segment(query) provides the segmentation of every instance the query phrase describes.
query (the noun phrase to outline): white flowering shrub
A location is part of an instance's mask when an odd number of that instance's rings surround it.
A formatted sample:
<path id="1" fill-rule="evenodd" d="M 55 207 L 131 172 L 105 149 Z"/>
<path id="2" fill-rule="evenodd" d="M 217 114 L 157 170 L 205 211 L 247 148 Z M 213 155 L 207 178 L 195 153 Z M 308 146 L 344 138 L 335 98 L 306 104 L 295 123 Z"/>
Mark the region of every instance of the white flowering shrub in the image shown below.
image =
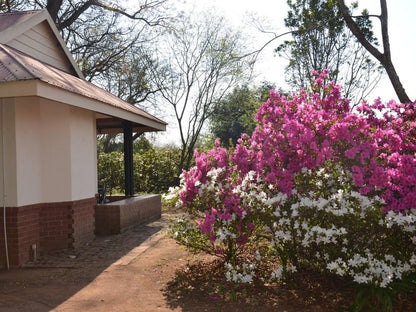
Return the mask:
<path id="1" fill-rule="evenodd" d="M 386 288 L 392 282 L 401 280 L 403 276 L 416 271 L 416 233 L 415 229 L 416 215 L 414 209 L 408 210 L 406 214 L 390 211 L 386 214 L 382 213 L 383 202 L 378 196 L 368 197 L 351 190 L 352 186 L 351 174 L 338 167 L 330 169 L 326 166 L 313 172 L 305 169 L 297 177 L 299 190 L 294 191 L 290 197 L 280 193 L 266 201 L 269 206 L 262 217 L 270 234 L 270 246 L 280 255 L 282 264 L 290 262 L 298 266 L 311 268 L 323 272 L 327 271 L 343 277 L 350 277 L 355 283 L 372 285 L 376 287 Z M 307 184 L 314 182 L 315 188 Z"/>

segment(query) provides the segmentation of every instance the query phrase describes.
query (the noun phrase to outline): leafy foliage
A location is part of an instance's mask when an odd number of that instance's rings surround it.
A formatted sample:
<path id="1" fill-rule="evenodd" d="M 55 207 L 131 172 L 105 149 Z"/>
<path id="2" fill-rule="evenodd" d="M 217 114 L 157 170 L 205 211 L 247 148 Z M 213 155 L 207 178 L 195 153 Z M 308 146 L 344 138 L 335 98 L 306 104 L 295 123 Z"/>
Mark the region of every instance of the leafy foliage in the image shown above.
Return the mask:
<path id="1" fill-rule="evenodd" d="M 344 86 L 342 93 L 344 98 L 349 98 L 355 106 L 367 97 L 378 82 L 381 76 L 381 69 L 356 39 L 346 26 L 337 1 L 311 0 L 300 0 L 296 1 L 288 0 L 289 11 L 285 23 L 286 27 L 292 30 L 292 39 L 284 42 L 276 50 L 279 54 L 287 57 L 289 62 L 287 69 L 287 80 L 291 87 L 298 89 L 305 87 L 311 87 L 313 83 L 313 77 L 309 74 L 315 70 L 320 72 L 325 69 L 330 69 L 330 79 L 336 83 Z M 366 10 L 358 22 L 369 41 L 375 44 L 376 40 L 373 35 L 371 21 Z"/>
<path id="2" fill-rule="evenodd" d="M 242 133 L 245 133 L 251 135 L 256 127 L 255 114 L 263 102 L 267 100 L 270 90 L 274 88 L 272 84 L 265 81 L 261 86 L 252 88 L 247 85 L 235 88 L 231 93 L 227 94 L 223 100 L 215 104 L 210 120 L 210 129 L 213 136 L 220 139 L 220 140 L 225 146 L 230 147 L 230 145 L 235 146 Z"/>
<path id="3" fill-rule="evenodd" d="M 150 148 L 142 145 L 141 149 L 139 145 L 135 148 L 140 150 L 133 155 L 133 162 L 135 187 L 134 191 L 137 193 L 159 193 L 166 192 L 169 187 L 179 184 L 176 172 L 180 154 L 178 150 Z M 104 153 L 100 152 L 98 155 L 98 183 L 101 185 L 105 183 L 110 194 L 124 191 L 124 159 L 123 153 L 119 152 Z"/>
<path id="4" fill-rule="evenodd" d="M 98 184 L 101 185 L 106 184 L 106 187 L 110 196 L 114 192 L 119 192 L 124 189 L 124 161 L 123 154 L 119 152 L 112 152 L 110 153 L 98 153 L 97 163 L 98 179 Z"/>
<path id="5" fill-rule="evenodd" d="M 139 193 L 143 192 L 148 193 L 154 192 L 159 193 L 166 192 L 171 186 L 179 184 L 178 177 L 176 173 L 177 168 L 177 164 L 179 160 L 180 153 L 178 149 L 173 149 L 153 148 L 141 153 L 134 153 L 134 170 L 135 192 Z"/>

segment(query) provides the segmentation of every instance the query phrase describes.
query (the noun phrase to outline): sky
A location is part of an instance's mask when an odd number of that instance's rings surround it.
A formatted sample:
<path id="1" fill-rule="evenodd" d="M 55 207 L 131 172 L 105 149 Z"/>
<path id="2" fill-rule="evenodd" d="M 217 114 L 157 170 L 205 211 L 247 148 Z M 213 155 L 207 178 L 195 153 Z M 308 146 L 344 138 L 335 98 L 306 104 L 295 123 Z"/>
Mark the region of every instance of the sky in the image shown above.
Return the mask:
<path id="1" fill-rule="evenodd" d="M 286 32 L 283 20 L 286 16 L 288 8 L 285 0 L 177 0 L 177 9 L 186 11 L 191 9 L 202 10 L 213 8 L 228 19 L 236 28 L 246 33 L 251 42 L 258 46 L 263 45 L 270 37 L 256 31 L 248 26 L 249 16 L 255 15 L 263 23 L 265 28 L 279 34 Z M 416 62 L 415 58 L 416 44 L 416 21 L 414 17 L 416 13 L 416 0 L 387 0 L 389 35 L 393 63 L 404 87 L 411 99 L 416 99 L 416 93 L 414 73 L 416 73 Z M 275 83 L 277 87 L 287 89 L 284 72 L 287 62 L 284 58 L 274 55 L 273 50 L 286 39 L 290 39 L 289 35 L 277 40 L 270 45 L 260 54 L 260 58 L 255 67 L 258 81 L 269 81 Z M 368 99 L 370 101 L 380 97 L 384 103 L 392 99 L 398 101 L 387 75 L 385 75 Z M 360 9 L 367 8 L 370 14 L 380 14 L 380 2 L 376 0 L 359 0 Z M 373 28 L 378 36 L 380 29 L 380 24 L 377 19 L 373 19 Z M 175 125 L 171 124 L 168 129 L 170 139 L 175 137 L 174 131 Z M 347 4 L 351 2 L 347 0 Z"/>
<path id="2" fill-rule="evenodd" d="M 404 86 L 411 99 L 416 99 L 416 88 L 414 88 L 414 74 L 416 71 L 416 62 L 415 58 L 416 44 L 416 21 L 414 17 L 416 13 L 416 0 L 387 0 L 389 18 L 388 20 L 391 49 L 393 63 Z M 186 0 L 187 4 L 190 8 L 193 2 L 197 8 L 213 6 L 220 9 L 218 11 L 225 15 L 231 22 L 237 25 L 243 26 L 246 19 L 247 14 L 255 14 L 259 17 L 265 17 L 262 19 L 267 25 L 267 20 L 271 28 L 277 33 L 282 33 L 286 31 L 283 20 L 286 16 L 288 8 L 285 0 L 213 0 L 209 1 L 203 0 Z M 262 59 L 256 69 L 261 77 L 281 85 L 285 85 L 284 78 L 284 69 L 286 65 L 286 60 L 273 55 L 273 49 L 284 40 L 290 38 L 290 35 L 278 40 L 261 54 Z M 386 74 L 384 78 L 380 83 L 379 86 L 372 94 L 373 99 L 379 96 L 386 101 L 397 98 Z M 358 0 L 360 8 L 367 8 L 371 14 L 380 14 L 380 2 L 377 0 Z M 380 24 L 377 19 L 373 19 L 373 26 L 376 31 L 380 29 Z M 265 37 L 258 35 L 259 45 Z"/>

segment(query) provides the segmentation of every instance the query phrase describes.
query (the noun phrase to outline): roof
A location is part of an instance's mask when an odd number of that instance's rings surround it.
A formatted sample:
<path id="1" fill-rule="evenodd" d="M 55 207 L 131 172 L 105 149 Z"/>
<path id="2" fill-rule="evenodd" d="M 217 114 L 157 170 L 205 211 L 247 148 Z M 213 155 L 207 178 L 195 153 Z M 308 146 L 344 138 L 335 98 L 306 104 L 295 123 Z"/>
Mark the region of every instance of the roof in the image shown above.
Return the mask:
<path id="1" fill-rule="evenodd" d="M 119 98 L 87 81 L 64 72 L 49 65 L 32 58 L 25 54 L 7 46 L 0 44 L 0 83 L 30 80 L 39 80 L 47 84 L 100 102 L 122 110 L 127 111 L 153 121 L 161 125 L 159 130 L 164 130 L 166 123 L 131 104 L 124 101 Z M 93 109 L 100 113 L 106 114 L 106 110 L 101 110 Z"/>
<path id="2" fill-rule="evenodd" d="M 37 96 L 98 112 L 97 123 L 98 130 L 103 133 L 120 131 L 123 126 L 123 121 L 128 121 L 132 123 L 134 132 L 157 131 L 164 131 L 167 124 L 163 121 L 131 104 L 126 102 L 101 88 L 85 80 L 63 41 L 51 18 L 46 10 L 8 13 L 0 14 L 0 97 Z M 65 53 L 67 60 L 76 70 L 71 74 L 33 57 L 8 45 L 7 42 L 11 42 L 14 38 L 45 21 L 53 32 L 53 36 L 48 40 L 55 40 Z M 105 129 L 111 129 L 106 132 Z"/>
<path id="3" fill-rule="evenodd" d="M 0 14 L 0 43 L 5 44 L 37 25 L 44 22 L 47 23 L 55 38 L 60 48 L 66 57 L 67 61 L 71 66 L 74 72 L 74 74 L 83 79 L 84 77 L 81 71 L 78 67 L 62 38 L 58 30 L 46 9 L 43 10 L 39 10 L 23 11 L 3 13 Z"/>
<path id="4" fill-rule="evenodd" d="M 13 25 L 20 23 L 32 17 L 33 15 L 38 13 L 40 11 L 24 11 L 26 12 L 21 12 L 1 13 L 0 16 L 0 32 L 8 28 Z"/>

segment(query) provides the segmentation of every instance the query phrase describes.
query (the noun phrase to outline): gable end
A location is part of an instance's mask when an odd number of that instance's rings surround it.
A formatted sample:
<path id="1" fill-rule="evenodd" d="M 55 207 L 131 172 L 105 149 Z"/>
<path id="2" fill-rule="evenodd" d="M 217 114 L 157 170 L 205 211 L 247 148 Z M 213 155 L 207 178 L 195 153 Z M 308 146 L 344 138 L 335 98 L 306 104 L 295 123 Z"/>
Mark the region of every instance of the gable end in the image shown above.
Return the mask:
<path id="1" fill-rule="evenodd" d="M 46 21 L 33 27 L 7 43 L 7 45 L 26 54 L 30 55 L 34 58 L 42 61 L 70 74 L 75 74 L 72 68 L 68 63 L 67 59 L 54 35 L 48 26 Z"/>

